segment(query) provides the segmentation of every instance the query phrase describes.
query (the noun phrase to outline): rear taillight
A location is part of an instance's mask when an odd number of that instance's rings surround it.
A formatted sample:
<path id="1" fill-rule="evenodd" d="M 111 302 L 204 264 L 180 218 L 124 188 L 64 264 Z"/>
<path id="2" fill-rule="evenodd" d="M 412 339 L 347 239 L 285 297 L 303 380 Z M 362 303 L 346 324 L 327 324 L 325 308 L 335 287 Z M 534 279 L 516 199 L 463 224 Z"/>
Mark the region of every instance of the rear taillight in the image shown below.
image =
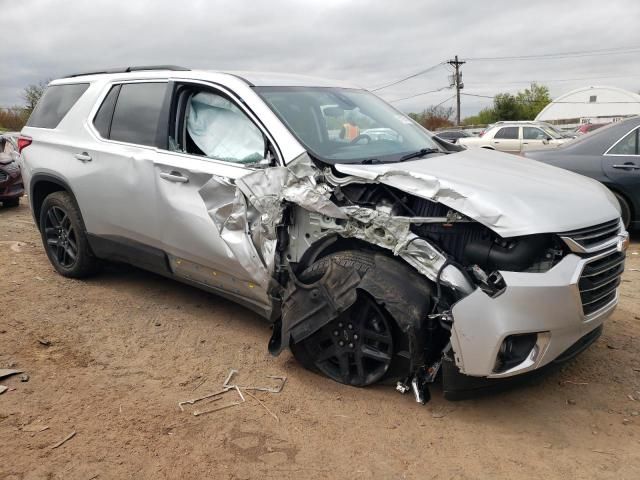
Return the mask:
<path id="1" fill-rule="evenodd" d="M 18 153 L 22 152 L 24 148 L 28 147 L 32 143 L 32 139 L 28 137 L 24 137 L 20 136 L 18 139 L 17 143 L 18 149 Z"/>

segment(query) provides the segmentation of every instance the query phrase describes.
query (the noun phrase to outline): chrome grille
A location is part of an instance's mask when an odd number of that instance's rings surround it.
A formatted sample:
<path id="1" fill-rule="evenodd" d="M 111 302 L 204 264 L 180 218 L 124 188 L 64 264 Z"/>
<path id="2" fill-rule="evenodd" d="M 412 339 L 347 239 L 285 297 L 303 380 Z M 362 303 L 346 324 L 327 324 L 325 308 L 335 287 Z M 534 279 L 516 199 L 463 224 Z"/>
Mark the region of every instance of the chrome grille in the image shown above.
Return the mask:
<path id="1" fill-rule="evenodd" d="M 598 258 L 590 262 L 586 263 L 579 281 L 579 288 L 584 315 L 592 314 L 615 300 L 616 296 L 616 290 L 621 282 L 621 276 L 624 270 L 625 254 L 616 250 L 604 256 Z"/>
<path id="2" fill-rule="evenodd" d="M 615 219 L 610 221 L 594 226 L 563 233 L 559 234 L 563 241 L 570 247 L 572 251 L 581 252 L 590 252 L 604 248 L 606 244 L 617 242 L 617 236 L 622 229 L 620 219 Z"/>

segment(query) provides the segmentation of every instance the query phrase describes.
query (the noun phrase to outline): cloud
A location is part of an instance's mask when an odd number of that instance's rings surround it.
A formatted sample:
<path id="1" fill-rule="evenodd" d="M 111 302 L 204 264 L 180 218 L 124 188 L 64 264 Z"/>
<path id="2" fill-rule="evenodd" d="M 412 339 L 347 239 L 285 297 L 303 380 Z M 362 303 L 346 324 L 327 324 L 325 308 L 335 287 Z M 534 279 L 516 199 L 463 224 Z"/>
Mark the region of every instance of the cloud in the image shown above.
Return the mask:
<path id="1" fill-rule="evenodd" d="M 3 29 L 2 68 L 0 72 L 0 107 L 20 103 L 20 92 L 28 84 L 74 72 L 117 66 L 155 64 L 176 64 L 196 68 L 277 71 L 344 79 L 366 87 L 379 86 L 459 55 L 465 58 L 596 50 L 605 48 L 640 46 L 640 29 L 636 28 L 640 12 L 640 3 L 633 0 L 613 2 L 589 1 L 573 2 L 541 1 L 524 3 L 505 0 L 486 2 L 398 1 L 296 0 L 244 1 L 94 0 L 90 1 L 0 0 Z M 524 88 L 530 79 L 548 84 L 553 95 L 593 83 L 614 85 L 636 91 L 640 88 L 638 54 L 527 61 L 471 61 L 462 68 L 466 92 L 487 95 Z M 443 67 L 378 93 L 390 101 L 448 85 L 449 70 Z M 403 111 L 419 110 L 448 98 L 454 92 L 447 90 L 396 103 Z M 463 96 L 463 115 L 474 113 L 491 100 Z M 577 77 L 585 80 L 563 81 Z M 590 79 L 605 76 L 617 78 Z"/>

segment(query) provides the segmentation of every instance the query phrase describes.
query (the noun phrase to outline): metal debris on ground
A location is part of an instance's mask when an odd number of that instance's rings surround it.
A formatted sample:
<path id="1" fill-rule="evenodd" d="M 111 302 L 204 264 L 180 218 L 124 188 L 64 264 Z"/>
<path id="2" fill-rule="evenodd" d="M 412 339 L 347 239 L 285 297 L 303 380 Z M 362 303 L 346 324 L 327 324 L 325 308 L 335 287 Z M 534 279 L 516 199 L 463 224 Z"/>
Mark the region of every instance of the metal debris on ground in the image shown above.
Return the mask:
<path id="1" fill-rule="evenodd" d="M 8 390 L 8 387 L 4 386 L 5 385 L 0 385 L 0 394 L 2 394 Z"/>
<path id="2" fill-rule="evenodd" d="M 20 377 L 20 381 L 23 382 L 28 382 L 30 378 L 28 374 L 22 374 Z"/>
<path id="3" fill-rule="evenodd" d="M 267 375 L 268 378 L 280 381 L 276 386 L 244 386 L 230 383 L 233 376 L 239 373 L 237 369 L 231 369 L 223 383 L 222 389 L 197 398 L 179 402 L 178 406 L 181 411 L 185 411 L 183 405 L 191 405 L 206 400 L 210 403 L 220 400 L 225 393 L 235 390 L 238 394 L 239 400 L 207 410 L 197 410 L 192 412 L 193 416 L 198 416 L 219 411 L 224 409 L 242 404 L 246 401 L 241 390 L 253 398 L 272 416 L 279 422 L 279 418 L 259 399 L 248 391 L 251 390 L 272 393 L 280 393 L 283 389 L 287 379 L 286 376 Z"/>
<path id="4" fill-rule="evenodd" d="M 4 378 L 15 374 L 19 374 L 23 372 L 21 370 L 11 369 L 0 369 L 0 378 Z"/>
<path id="5" fill-rule="evenodd" d="M 38 433 L 49 429 L 49 427 L 45 425 L 31 424 L 29 425 L 25 425 L 20 428 L 22 431 L 27 432 L 34 433 Z"/>
<path id="6" fill-rule="evenodd" d="M 42 338 L 38 338 L 38 342 L 42 345 L 47 347 L 51 345 L 51 341 Z"/>
<path id="7" fill-rule="evenodd" d="M 66 437 L 57 443 L 52 446 L 51 445 L 51 449 L 55 449 L 59 447 L 71 439 L 76 435 L 76 431 L 74 430 Z"/>

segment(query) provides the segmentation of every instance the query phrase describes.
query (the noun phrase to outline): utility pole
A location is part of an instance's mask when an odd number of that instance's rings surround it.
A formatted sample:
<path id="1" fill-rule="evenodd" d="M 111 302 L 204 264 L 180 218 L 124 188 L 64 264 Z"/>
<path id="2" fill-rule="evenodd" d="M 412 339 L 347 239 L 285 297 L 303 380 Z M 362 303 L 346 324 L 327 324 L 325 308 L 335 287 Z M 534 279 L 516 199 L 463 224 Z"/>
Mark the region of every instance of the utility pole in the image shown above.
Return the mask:
<path id="1" fill-rule="evenodd" d="M 460 126 L 460 90 L 465 87 L 461 80 L 462 78 L 460 70 L 460 66 L 467 62 L 458 60 L 458 55 L 456 55 L 454 60 L 451 60 L 447 62 L 455 68 L 455 72 L 453 82 L 451 82 L 451 86 L 455 86 L 456 90 L 456 103 L 457 107 L 456 112 L 456 126 Z"/>

